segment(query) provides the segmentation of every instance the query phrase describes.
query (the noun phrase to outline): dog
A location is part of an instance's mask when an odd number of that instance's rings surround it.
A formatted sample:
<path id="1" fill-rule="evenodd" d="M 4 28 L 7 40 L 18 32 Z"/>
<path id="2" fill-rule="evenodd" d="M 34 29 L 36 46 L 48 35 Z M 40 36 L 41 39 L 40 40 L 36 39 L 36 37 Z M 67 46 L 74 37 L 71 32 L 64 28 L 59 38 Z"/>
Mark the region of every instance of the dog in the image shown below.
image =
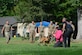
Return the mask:
<path id="1" fill-rule="evenodd" d="M 49 36 L 45 37 L 45 36 L 40 39 L 40 43 L 42 43 L 47 46 L 48 44 L 48 47 L 51 39 Z"/>

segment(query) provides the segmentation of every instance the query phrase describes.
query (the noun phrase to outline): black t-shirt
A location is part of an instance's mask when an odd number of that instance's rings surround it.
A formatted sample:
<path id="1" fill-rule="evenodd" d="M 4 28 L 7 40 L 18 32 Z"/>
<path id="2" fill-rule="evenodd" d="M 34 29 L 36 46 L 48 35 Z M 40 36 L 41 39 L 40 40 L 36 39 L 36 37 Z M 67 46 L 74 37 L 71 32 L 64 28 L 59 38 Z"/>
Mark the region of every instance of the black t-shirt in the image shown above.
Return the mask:
<path id="1" fill-rule="evenodd" d="M 66 31 L 73 31 L 73 29 L 70 23 L 69 25 L 67 22 L 66 22 L 61 23 L 66 25 L 65 28 Z"/>

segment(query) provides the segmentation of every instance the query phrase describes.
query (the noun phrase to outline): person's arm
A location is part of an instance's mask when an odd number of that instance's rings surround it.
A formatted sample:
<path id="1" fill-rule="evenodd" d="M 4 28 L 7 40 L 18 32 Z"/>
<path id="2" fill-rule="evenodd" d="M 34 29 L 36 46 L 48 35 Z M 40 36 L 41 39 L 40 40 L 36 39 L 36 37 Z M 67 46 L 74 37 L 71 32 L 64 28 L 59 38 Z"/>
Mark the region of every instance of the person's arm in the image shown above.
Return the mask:
<path id="1" fill-rule="evenodd" d="M 71 27 L 72 25 L 73 31 L 75 31 L 75 27 L 72 23 Z"/>
<path id="2" fill-rule="evenodd" d="M 11 30 L 15 30 L 14 29 L 11 25 L 10 29 L 11 27 Z"/>
<path id="3" fill-rule="evenodd" d="M 48 27 L 48 34 L 50 31 L 50 24 Z"/>
<path id="4" fill-rule="evenodd" d="M 64 22 L 62 30 L 64 34 L 66 24 Z"/>
<path id="5" fill-rule="evenodd" d="M 53 34 L 53 37 L 56 37 L 56 35 L 55 35 L 57 31 L 57 30 L 56 28 Z"/>
<path id="6" fill-rule="evenodd" d="M 2 35 L 5 28 L 4 27 L 4 25 L 1 31 Z"/>
<path id="7" fill-rule="evenodd" d="M 38 31 L 40 34 L 40 27 L 38 27 Z"/>
<path id="8" fill-rule="evenodd" d="M 35 28 L 34 26 L 35 30 L 35 36 L 37 32 L 37 29 L 35 23 L 34 24 Z"/>

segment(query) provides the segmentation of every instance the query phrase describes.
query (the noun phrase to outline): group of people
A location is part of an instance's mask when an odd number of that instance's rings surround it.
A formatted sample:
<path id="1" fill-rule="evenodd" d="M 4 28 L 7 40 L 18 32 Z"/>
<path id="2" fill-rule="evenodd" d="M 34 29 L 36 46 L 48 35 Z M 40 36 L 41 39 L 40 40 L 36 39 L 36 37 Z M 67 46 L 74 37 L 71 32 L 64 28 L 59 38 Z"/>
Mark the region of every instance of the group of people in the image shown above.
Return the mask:
<path id="1" fill-rule="evenodd" d="M 50 37 L 50 42 L 54 41 L 53 40 L 54 38 L 55 42 L 55 45 L 53 46 L 58 47 L 62 47 L 62 46 L 66 47 L 70 47 L 70 41 L 72 34 L 75 30 L 75 28 L 73 24 L 72 25 L 72 21 L 65 20 L 67 19 L 65 18 L 62 19 L 62 24 L 60 24 L 57 22 L 56 21 L 54 25 L 52 21 L 51 20 L 49 25 L 48 28 L 48 37 Z M 35 30 L 36 28 L 35 23 L 33 20 L 32 23 L 30 23 L 28 28 L 30 32 L 29 31 L 29 35 L 30 39 L 29 39 L 31 43 L 34 43 L 35 41 L 35 37 L 36 31 Z M 3 27 L 1 32 L 2 34 L 4 30 L 5 31 L 5 35 L 7 43 L 9 43 L 10 39 L 11 39 L 10 36 L 10 31 L 12 28 L 9 24 L 9 23 L 7 20 L 6 23 Z M 38 32 L 40 33 L 39 36 L 39 40 L 38 38 L 40 44 L 41 37 L 42 38 L 46 36 L 44 36 L 45 32 L 44 34 L 44 28 L 45 28 L 42 24 L 42 22 L 40 22 L 40 26 L 38 28 Z"/>
<path id="2" fill-rule="evenodd" d="M 63 18 L 62 21 L 62 27 L 60 24 L 59 27 L 56 27 L 55 33 L 52 35 L 55 36 L 56 40 L 55 46 L 58 47 L 62 47 L 63 45 L 66 49 L 66 47 L 70 47 L 71 36 L 72 38 L 75 30 L 74 24 L 73 26 L 72 21 L 66 20 L 66 18 Z"/>

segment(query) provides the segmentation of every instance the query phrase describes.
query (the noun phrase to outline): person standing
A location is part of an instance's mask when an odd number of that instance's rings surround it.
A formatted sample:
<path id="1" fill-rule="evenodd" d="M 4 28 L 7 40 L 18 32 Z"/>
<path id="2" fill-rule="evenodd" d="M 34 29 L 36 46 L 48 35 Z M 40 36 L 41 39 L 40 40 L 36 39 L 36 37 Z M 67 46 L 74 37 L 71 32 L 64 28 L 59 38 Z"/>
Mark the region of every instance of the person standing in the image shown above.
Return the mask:
<path id="1" fill-rule="evenodd" d="M 54 27 L 55 28 L 53 23 L 54 22 L 50 21 L 48 32 L 49 37 L 51 38 L 50 42 L 52 42 L 54 39 L 53 35 L 52 35 L 54 31 Z"/>
<path id="2" fill-rule="evenodd" d="M 72 25 L 73 32 L 71 36 L 71 40 L 73 40 L 73 36 L 75 35 L 75 26 L 72 21 L 70 21 L 71 27 Z"/>
<path id="3" fill-rule="evenodd" d="M 73 29 L 73 31 L 75 31 L 75 27 L 72 21 L 70 21 L 70 23 Z"/>
<path id="4" fill-rule="evenodd" d="M 44 26 L 42 26 L 42 22 L 40 22 L 39 31 L 40 35 L 39 38 L 39 42 L 41 38 L 44 37 Z"/>
<path id="5" fill-rule="evenodd" d="M 49 29 L 48 33 L 50 37 L 52 37 L 53 29 L 54 29 L 54 25 L 52 21 L 50 21 L 49 28 Z"/>
<path id="6" fill-rule="evenodd" d="M 11 26 L 9 25 L 9 21 L 6 21 L 6 23 L 3 27 L 1 32 L 3 35 L 3 30 L 5 32 L 6 42 L 8 44 L 11 38 L 10 36 Z"/>
<path id="7" fill-rule="evenodd" d="M 55 28 L 58 27 L 58 22 L 55 22 Z"/>
<path id="8" fill-rule="evenodd" d="M 59 25 L 58 21 L 57 23 L 56 21 L 54 27 L 54 31 L 55 33 L 56 29 Z"/>
<path id="9" fill-rule="evenodd" d="M 73 31 L 72 27 L 69 21 L 66 21 L 66 18 L 64 18 L 62 19 L 63 25 L 63 30 L 62 28 L 63 32 L 63 35 L 64 47 L 70 47 L 70 41 L 71 35 Z"/>
<path id="10" fill-rule="evenodd" d="M 30 42 L 33 43 L 35 40 L 35 24 L 33 20 L 31 24 L 29 24 L 29 29 L 30 33 L 29 34 L 30 38 Z"/>

